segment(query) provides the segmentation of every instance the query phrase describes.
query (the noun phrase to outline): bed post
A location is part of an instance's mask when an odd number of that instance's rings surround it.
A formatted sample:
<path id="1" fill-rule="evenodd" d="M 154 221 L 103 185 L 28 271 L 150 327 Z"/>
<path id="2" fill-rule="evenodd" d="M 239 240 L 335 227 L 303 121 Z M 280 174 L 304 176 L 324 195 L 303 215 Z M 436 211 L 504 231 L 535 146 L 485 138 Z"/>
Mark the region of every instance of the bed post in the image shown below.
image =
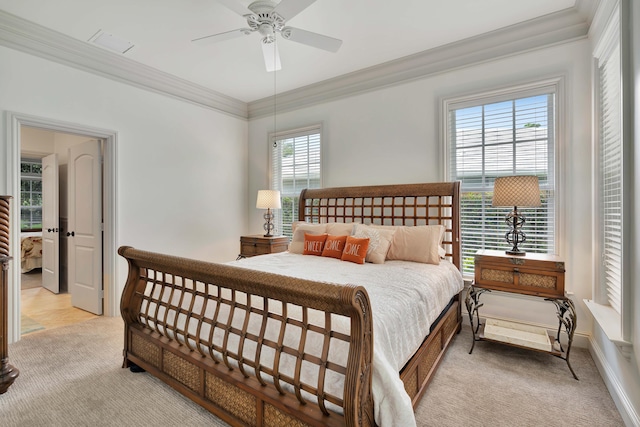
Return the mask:
<path id="1" fill-rule="evenodd" d="M 130 349 L 129 328 L 130 324 L 139 323 L 138 314 L 140 311 L 142 300 L 139 296 L 136 302 L 136 288 L 139 282 L 144 287 L 146 282 L 140 280 L 140 268 L 132 259 L 125 256 L 126 251 L 133 248 L 129 246 L 123 246 L 118 249 L 118 254 L 122 256 L 127 260 L 129 267 L 127 280 L 122 294 L 120 307 L 121 315 L 125 323 L 124 331 L 123 368 L 129 367 L 133 364 L 126 357 Z"/>
<path id="2" fill-rule="evenodd" d="M 348 358 L 348 371 L 355 375 L 345 377 L 344 396 L 344 414 L 346 426 L 369 427 L 375 426 L 373 400 L 371 391 L 372 381 L 373 333 L 370 302 L 366 292 L 363 288 L 355 288 L 355 293 L 351 287 L 344 287 L 342 298 L 345 303 L 350 303 L 354 310 L 352 319 L 357 318 L 358 321 L 351 321 L 351 335 L 353 339 Z M 357 368 L 350 368 L 355 364 Z"/>

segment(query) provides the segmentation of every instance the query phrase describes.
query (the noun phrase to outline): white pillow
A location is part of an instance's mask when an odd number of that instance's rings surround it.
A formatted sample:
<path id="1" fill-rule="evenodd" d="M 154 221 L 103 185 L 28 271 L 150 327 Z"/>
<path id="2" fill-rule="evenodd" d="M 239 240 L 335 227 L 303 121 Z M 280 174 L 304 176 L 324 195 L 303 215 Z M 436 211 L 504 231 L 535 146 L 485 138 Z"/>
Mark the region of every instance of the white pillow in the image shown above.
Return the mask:
<path id="1" fill-rule="evenodd" d="M 326 233 L 335 236 L 352 235 L 354 230 L 355 223 L 342 223 L 332 222 L 326 224 L 327 228 L 326 229 Z"/>
<path id="2" fill-rule="evenodd" d="M 387 254 L 387 259 L 392 260 L 402 260 L 433 264 L 438 265 L 443 252 L 445 252 L 441 245 L 442 240 L 444 235 L 445 227 L 441 225 L 425 225 L 423 226 L 374 226 L 375 228 L 390 229 L 396 229 L 391 245 Z"/>
<path id="3" fill-rule="evenodd" d="M 354 231 L 354 237 L 369 238 L 369 245 L 366 256 L 366 262 L 378 264 L 384 263 L 394 235 L 396 231 L 395 229 L 376 228 L 361 224 L 356 224 Z"/>
<path id="4" fill-rule="evenodd" d="M 307 223 L 303 221 L 297 221 L 292 224 L 293 237 L 292 238 L 288 248 L 289 252 L 299 254 L 303 254 L 304 250 L 304 234 L 324 234 L 326 231 L 326 224 L 317 224 Z"/>

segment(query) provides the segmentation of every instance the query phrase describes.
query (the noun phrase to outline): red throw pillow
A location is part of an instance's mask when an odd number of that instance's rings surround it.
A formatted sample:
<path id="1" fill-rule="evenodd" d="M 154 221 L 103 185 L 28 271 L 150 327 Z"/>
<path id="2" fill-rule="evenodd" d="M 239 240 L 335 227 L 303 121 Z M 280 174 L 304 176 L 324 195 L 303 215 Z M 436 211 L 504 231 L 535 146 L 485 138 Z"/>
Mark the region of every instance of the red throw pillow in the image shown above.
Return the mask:
<path id="1" fill-rule="evenodd" d="M 328 235 L 324 245 L 324 249 L 321 256 L 327 257 L 331 257 L 341 259 L 347 238 L 348 236 L 345 235 L 341 236 Z"/>
<path id="2" fill-rule="evenodd" d="M 316 235 L 304 233 L 304 246 L 303 255 L 314 255 L 321 256 L 324 248 L 325 241 L 327 238 L 327 234 Z"/>
<path id="3" fill-rule="evenodd" d="M 347 261 L 352 262 L 359 264 L 364 264 L 369 244 L 369 238 L 359 238 L 351 236 L 347 236 L 347 238 L 343 252 L 341 258 L 343 261 Z"/>

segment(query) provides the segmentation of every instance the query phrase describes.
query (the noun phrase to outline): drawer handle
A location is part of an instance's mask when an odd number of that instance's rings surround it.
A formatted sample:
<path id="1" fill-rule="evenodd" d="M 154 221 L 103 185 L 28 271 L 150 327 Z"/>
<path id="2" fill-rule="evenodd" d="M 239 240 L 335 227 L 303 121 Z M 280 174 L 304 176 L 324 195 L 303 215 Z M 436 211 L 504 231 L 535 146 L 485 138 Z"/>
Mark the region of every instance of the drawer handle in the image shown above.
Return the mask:
<path id="1" fill-rule="evenodd" d="M 514 268 L 513 271 L 514 274 L 519 274 L 519 270 L 518 268 Z"/>

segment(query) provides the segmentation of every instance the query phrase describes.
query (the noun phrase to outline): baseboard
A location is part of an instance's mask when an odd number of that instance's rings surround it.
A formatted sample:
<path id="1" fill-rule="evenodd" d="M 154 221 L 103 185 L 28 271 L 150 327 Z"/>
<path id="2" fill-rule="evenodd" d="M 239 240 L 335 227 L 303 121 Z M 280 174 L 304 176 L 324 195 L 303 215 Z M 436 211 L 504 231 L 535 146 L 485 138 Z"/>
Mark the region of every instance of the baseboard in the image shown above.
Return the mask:
<path id="1" fill-rule="evenodd" d="M 614 371 L 605 357 L 602 350 L 594 339 L 590 336 L 589 341 L 589 350 L 600 374 L 620 414 L 624 421 L 626 426 L 631 427 L 640 427 L 640 416 L 634 407 L 629 397 L 615 375 Z"/>

